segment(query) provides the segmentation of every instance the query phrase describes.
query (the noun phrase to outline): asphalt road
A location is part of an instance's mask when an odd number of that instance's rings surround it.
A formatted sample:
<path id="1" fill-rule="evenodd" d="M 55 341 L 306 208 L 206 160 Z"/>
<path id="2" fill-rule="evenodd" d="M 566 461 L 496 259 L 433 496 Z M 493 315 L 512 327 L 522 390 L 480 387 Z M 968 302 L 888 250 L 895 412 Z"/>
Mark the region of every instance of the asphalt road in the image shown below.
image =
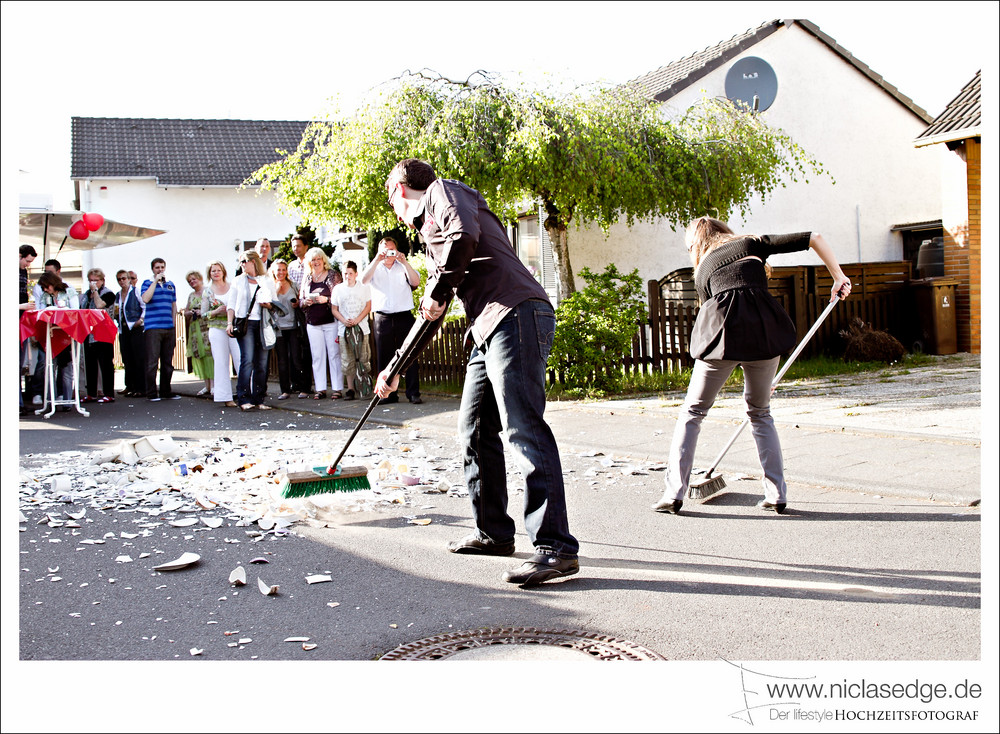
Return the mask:
<path id="1" fill-rule="evenodd" d="M 65 505 L 62 512 L 87 511 L 78 528 L 45 524 L 50 509 L 33 508 L 22 499 L 19 544 L 19 658 L 23 661 L 372 661 L 401 645 L 450 632 L 499 627 L 582 630 L 631 641 L 674 661 L 979 661 L 981 654 L 980 509 L 790 483 L 795 503 L 784 517 L 758 511 L 755 482 L 732 481 L 729 492 L 676 518 L 649 510 L 662 491 L 662 476 L 655 466 L 625 464 L 563 448 L 571 526 L 581 542 L 581 573 L 566 580 L 527 591 L 501 582 L 500 574 L 530 555 L 526 536 L 519 532 L 516 559 L 455 556 L 443 550 L 447 541 L 472 529 L 466 497 L 413 493 L 405 503 L 345 512 L 333 527 L 292 526 L 293 533 L 252 537 L 223 511 L 199 513 L 224 518 L 221 527 L 176 528 L 163 525 L 135 538 L 136 510 Z M 61 451 L 95 451 L 129 438 L 167 432 L 179 443 L 226 439 L 238 444 L 271 446 L 285 429 L 312 436 L 319 452 L 339 447 L 354 425 L 304 413 L 221 411 L 211 402 L 188 398 L 167 402 L 123 401 L 91 408 L 90 418 L 62 412 L 50 419 L 21 418 L 19 460 L 26 472 L 42 467 Z M 404 429 L 371 423 L 360 439 L 391 448 L 410 442 L 452 461 L 456 453 L 453 434 L 427 429 L 415 438 Z M 301 680 L 303 668 L 292 669 L 288 680 L 269 667 L 268 688 L 294 692 L 300 684 L 315 704 L 354 696 L 345 682 Z M 214 682 L 216 674 L 201 669 L 154 683 L 157 691 L 185 689 L 184 680 Z M 348 674 L 360 681 L 400 681 L 384 662 Z M 200 562 L 180 571 L 155 571 L 152 567 L 186 552 L 200 554 Z M 419 685 L 406 675 L 401 683 L 377 684 L 376 701 Z M 240 564 L 247 570 L 249 585 L 235 588 L 227 578 Z M 245 668 L 237 668 L 241 701 L 253 692 Z M 278 595 L 264 597 L 255 586 L 257 578 L 280 586 Z M 418 712 L 396 712 L 430 726 L 443 721 Z M 332 582 L 307 584 L 311 574 L 330 574 Z M 510 501 L 519 529 L 519 490 Z M 408 523 L 414 516 L 431 519 L 427 526 Z M 435 397 L 420 407 L 433 414 Z M 81 538 L 105 540 L 83 546 Z M 267 708 L 279 705 L 270 693 Z"/>

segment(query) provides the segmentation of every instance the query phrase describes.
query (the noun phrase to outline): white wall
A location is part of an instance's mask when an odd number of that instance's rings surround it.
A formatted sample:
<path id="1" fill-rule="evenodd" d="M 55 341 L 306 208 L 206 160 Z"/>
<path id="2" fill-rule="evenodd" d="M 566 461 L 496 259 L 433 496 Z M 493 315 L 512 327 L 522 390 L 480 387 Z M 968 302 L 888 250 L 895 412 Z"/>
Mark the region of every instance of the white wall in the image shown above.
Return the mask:
<path id="1" fill-rule="evenodd" d="M 166 234 L 129 244 L 89 251 L 84 257 L 84 272 L 92 266 L 104 269 L 108 287 L 116 291 L 115 273 L 120 268 L 135 270 L 141 281 L 151 275 L 150 261 L 159 256 L 166 260 L 168 278 L 177 286 L 178 302 L 182 307 L 191 291 L 183 278 L 188 271 L 196 270 L 204 274 L 208 260 L 218 259 L 225 263 L 231 280 L 238 274 L 235 240 L 255 240 L 263 236 L 275 242 L 282 240 L 297 228 L 298 220 L 279 215 L 274 193 L 269 191 L 204 188 L 159 187 L 151 180 L 92 179 L 81 183 L 81 210 L 100 213 L 105 217 L 133 225 L 166 230 Z"/>
<path id="2" fill-rule="evenodd" d="M 791 138 L 821 162 L 833 178 L 810 176 L 810 183 L 800 183 L 776 190 L 765 202 L 755 199 L 745 220 L 737 214 L 729 218 L 734 230 L 763 234 L 809 230 L 823 233 L 842 263 L 902 260 L 902 237 L 889 231 L 893 225 L 941 218 L 941 150 L 944 145 L 915 149 L 912 142 L 927 125 L 881 88 L 796 24 L 779 30 L 666 102 L 668 113 L 678 115 L 703 97 L 725 97 L 725 74 L 740 57 L 755 56 L 766 60 L 776 72 L 778 91 L 773 105 L 761 114 L 767 124 L 783 129 Z M 609 261 L 628 271 L 637 266 L 643 280 L 656 279 L 677 268 L 690 265 L 683 243 L 683 225 L 675 233 L 664 220 L 627 227 L 622 223 L 613 227 L 607 240 L 599 228 L 570 229 L 571 264 L 576 273 L 585 265 L 600 272 Z M 820 264 L 813 252 L 776 256 L 769 261 L 774 265 Z"/>

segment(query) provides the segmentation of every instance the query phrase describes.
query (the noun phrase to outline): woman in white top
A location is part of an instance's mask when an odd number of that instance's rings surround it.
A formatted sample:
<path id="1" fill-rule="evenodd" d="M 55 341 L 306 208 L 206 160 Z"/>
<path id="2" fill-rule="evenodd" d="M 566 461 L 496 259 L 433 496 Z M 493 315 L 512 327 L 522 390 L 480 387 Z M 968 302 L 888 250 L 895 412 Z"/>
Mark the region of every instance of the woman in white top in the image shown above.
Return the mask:
<path id="1" fill-rule="evenodd" d="M 269 410 L 270 406 L 264 404 L 267 386 L 268 356 L 262 337 L 262 309 L 270 309 L 273 298 L 273 285 L 265 270 L 258 254 L 250 249 L 241 254 L 240 261 L 243 273 L 233 280 L 233 295 L 227 308 L 227 333 L 233 335 L 233 318 L 248 317 L 247 331 L 243 336 L 237 336 L 241 358 L 236 390 L 236 401 L 242 410 L 250 410 L 256 407 L 262 410 Z"/>
<path id="2" fill-rule="evenodd" d="M 325 398 L 327 385 L 327 365 L 331 378 L 331 399 L 338 399 L 342 397 L 343 376 L 339 350 L 338 322 L 334 316 L 331 305 L 331 298 L 335 284 L 329 260 L 321 248 L 314 247 L 307 252 L 305 258 L 309 271 L 304 278 L 299 298 L 307 321 L 307 333 L 312 359 L 313 378 L 316 392 L 311 396 L 317 400 Z"/>
<path id="3" fill-rule="evenodd" d="M 238 341 L 227 333 L 227 309 L 234 292 L 227 278 L 227 270 L 221 261 L 215 260 L 208 263 L 206 272 L 209 284 L 203 291 L 201 316 L 209 326 L 208 335 L 214 363 L 213 394 L 214 401 L 224 403 L 223 407 L 236 407 L 233 395 L 230 360 L 236 367 L 241 364 L 240 351 Z"/>

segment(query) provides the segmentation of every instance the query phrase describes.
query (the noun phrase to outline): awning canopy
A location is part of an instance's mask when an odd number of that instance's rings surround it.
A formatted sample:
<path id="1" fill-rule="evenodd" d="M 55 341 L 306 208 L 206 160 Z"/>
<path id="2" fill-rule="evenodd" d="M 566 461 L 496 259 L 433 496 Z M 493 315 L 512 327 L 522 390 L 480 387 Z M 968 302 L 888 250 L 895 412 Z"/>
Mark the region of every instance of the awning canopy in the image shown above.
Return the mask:
<path id="1" fill-rule="evenodd" d="M 86 239 L 76 239 L 68 234 L 68 229 L 84 215 L 80 211 L 55 211 L 22 207 L 19 213 L 20 243 L 42 248 L 42 256 L 46 259 L 62 250 L 89 250 L 125 244 L 163 234 L 165 230 L 156 229 L 127 224 L 108 219 L 95 231 L 91 231 Z"/>

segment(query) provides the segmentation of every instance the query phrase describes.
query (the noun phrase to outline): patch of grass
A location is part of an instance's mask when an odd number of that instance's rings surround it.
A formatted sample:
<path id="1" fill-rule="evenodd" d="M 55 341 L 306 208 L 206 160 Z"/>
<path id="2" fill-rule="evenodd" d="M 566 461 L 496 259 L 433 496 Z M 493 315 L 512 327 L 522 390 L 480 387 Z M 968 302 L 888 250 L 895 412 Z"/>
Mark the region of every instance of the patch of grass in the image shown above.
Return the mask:
<path id="1" fill-rule="evenodd" d="M 824 378 L 836 381 L 840 378 L 863 375 L 870 379 L 885 382 L 891 381 L 897 376 L 907 374 L 914 368 L 940 362 L 942 358 L 919 353 L 905 355 L 900 362 L 887 365 L 883 362 L 847 362 L 842 359 L 823 356 L 797 360 L 787 371 L 781 382 Z M 687 368 L 676 372 L 624 375 L 619 390 L 612 392 L 589 386 L 569 388 L 551 381 L 546 391 L 548 400 L 600 400 L 618 397 L 636 397 L 686 391 L 692 370 Z M 426 386 L 425 391 L 432 394 L 461 395 L 462 383 L 458 381 L 449 381 Z M 742 370 L 737 366 L 723 390 L 742 390 L 743 380 Z M 956 362 L 958 357 L 946 358 Z"/>

